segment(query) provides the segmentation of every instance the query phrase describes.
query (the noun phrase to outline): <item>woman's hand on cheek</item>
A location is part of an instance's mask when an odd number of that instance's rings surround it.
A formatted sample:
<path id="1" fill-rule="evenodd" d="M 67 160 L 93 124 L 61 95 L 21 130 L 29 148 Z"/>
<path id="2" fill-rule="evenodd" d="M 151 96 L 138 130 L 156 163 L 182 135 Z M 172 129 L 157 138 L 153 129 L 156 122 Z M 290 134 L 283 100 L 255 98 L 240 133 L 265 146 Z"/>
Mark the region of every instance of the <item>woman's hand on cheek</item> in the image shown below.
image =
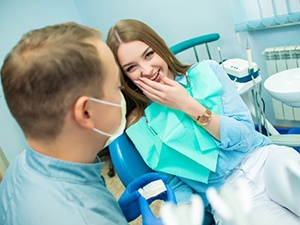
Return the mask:
<path id="1" fill-rule="evenodd" d="M 156 82 L 146 78 L 139 78 L 139 80 L 135 81 L 135 83 L 143 92 L 149 99 L 156 102 L 174 109 L 183 110 L 184 108 L 185 102 L 188 98 L 192 98 L 191 97 L 185 89 L 177 82 L 165 76 L 161 78 L 161 83 Z"/>

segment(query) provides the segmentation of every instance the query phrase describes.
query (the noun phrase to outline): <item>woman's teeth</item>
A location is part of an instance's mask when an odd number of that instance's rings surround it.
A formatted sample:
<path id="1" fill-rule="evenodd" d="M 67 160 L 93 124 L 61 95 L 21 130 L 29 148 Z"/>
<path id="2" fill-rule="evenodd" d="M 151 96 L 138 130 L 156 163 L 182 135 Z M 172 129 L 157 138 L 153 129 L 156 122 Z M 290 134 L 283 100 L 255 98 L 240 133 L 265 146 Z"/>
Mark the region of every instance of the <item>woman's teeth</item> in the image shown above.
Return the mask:
<path id="1" fill-rule="evenodd" d="M 159 73 L 159 71 L 155 74 L 156 75 L 152 77 L 151 80 L 153 81 L 158 77 Z"/>

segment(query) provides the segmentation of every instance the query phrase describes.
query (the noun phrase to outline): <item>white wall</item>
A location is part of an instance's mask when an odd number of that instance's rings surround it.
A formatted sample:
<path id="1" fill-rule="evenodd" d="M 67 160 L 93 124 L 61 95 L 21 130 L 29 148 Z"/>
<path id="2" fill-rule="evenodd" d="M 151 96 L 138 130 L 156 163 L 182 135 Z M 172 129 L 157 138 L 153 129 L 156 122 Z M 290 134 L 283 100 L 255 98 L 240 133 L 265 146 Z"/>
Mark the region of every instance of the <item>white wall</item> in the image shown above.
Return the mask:
<path id="1" fill-rule="evenodd" d="M 214 53 L 213 57 L 217 60 L 220 60 L 216 50 L 217 46 L 221 46 L 224 57 L 230 58 L 237 55 L 240 57 L 247 57 L 241 46 L 237 45 L 237 41 L 230 13 L 230 9 L 227 1 L 214 0 L 210 1 L 202 0 L 190 0 L 186 1 L 178 0 L 154 0 L 150 1 L 136 0 L 127 1 L 119 0 L 106 1 L 106 2 L 95 0 L 84 1 L 78 0 L 74 0 L 78 7 L 82 19 L 85 24 L 101 29 L 105 37 L 109 29 L 114 23 L 120 19 L 131 18 L 141 20 L 149 25 L 163 37 L 169 46 L 193 37 L 216 32 L 221 35 L 221 39 L 216 43 L 212 43 L 212 50 Z"/>
<path id="2" fill-rule="evenodd" d="M 0 0 L 0 7 L 0 67 L 1 67 L 5 56 L 17 42 L 23 34 L 32 29 L 39 28 L 44 26 L 62 22 L 71 21 L 81 22 L 77 9 L 72 0 L 62 0 L 58 1 L 44 0 Z M 24 136 L 20 128 L 12 117 L 7 107 L 3 94 L 2 85 L 0 87 L 0 144 L 8 160 L 11 161 L 25 147 L 26 143 Z"/>

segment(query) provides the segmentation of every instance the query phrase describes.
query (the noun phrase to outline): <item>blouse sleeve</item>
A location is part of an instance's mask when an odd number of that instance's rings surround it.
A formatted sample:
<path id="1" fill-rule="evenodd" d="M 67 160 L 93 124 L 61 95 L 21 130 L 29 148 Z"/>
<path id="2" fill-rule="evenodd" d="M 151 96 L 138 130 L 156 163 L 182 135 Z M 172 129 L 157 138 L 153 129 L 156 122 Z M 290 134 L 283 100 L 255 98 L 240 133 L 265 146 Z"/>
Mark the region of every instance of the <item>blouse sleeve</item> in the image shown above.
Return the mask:
<path id="1" fill-rule="evenodd" d="M 219 147 L 224 150 L 235 150 L 246 151 L 253 141 L 256 136 L 254 132 L 256 132 L 255 130 L 250 111 L 238 93 L 233 83 L 223 68 L 217 62 L 213 61 L 208 61 L 210 66 L 216 75 L 223 87 L 223 91 L 221 95 L 222 104 L 223 110 L 223 115 L 220 115 L 220 141 L 216 141 Z"/>

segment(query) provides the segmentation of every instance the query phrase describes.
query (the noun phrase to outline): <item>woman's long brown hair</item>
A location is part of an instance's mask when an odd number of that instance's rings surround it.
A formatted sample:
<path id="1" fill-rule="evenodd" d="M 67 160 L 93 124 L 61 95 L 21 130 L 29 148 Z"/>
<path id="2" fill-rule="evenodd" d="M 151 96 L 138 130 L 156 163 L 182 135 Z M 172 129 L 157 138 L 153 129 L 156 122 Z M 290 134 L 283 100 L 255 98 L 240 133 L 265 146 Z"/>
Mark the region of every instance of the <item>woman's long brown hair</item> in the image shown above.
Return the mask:
<path id="1" fill-rule="evenodd" d="M 109 46 L 113 53 L 117 62 L 118 62 L 117 54 L 118 48 L 122 43 L 126 43 L 134 41 L 142 41 L 153 49 L 167 64 L 172 73 L 176 75 L 184 74 L 191 65 L 185 65 L 180 62 L 174 55 L 170 50 L 163 39 L 152 29 L 147 25 L 140 21 L 131 19 L 119 20 L 113 27 L 111 27 L 108 34 L 106 43 Z M 122 70 L 121 82 L 124 88 L 123 92 L 127 102 L 127 127 L 133 124 L 136 122 L 143 116 L 145 108 L 150 104 L 150 101 L 142 92 L 127 76 Z"/>

